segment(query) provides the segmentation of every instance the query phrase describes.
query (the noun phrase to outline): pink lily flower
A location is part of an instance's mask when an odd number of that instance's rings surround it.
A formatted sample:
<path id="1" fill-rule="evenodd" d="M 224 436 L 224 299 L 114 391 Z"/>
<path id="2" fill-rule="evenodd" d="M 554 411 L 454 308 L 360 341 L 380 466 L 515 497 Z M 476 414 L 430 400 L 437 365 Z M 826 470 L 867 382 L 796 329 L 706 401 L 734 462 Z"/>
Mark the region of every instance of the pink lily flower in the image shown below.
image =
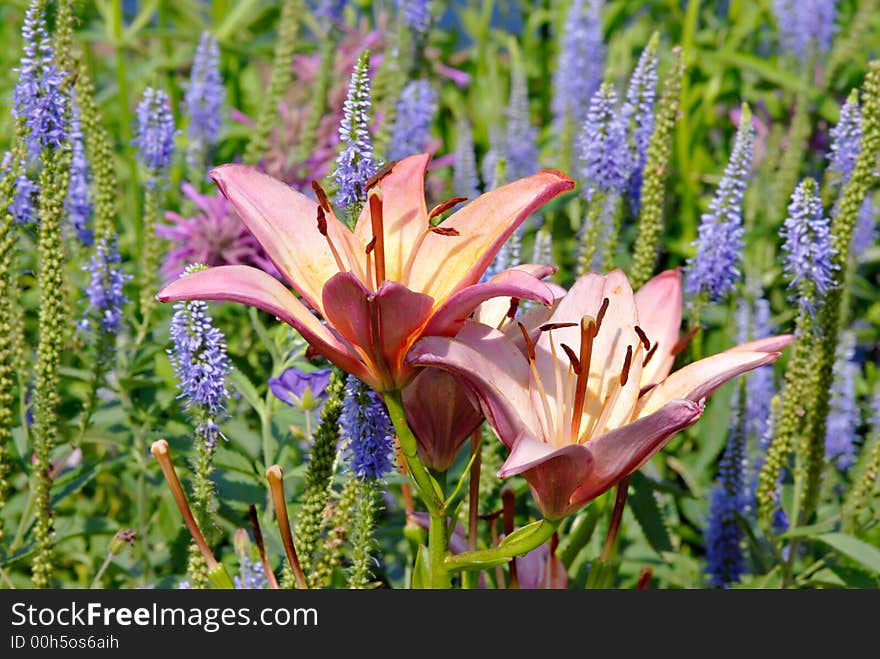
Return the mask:
<path id="1" fill-rule="evenodd" d="M 400 161 L 370 189 L 368 199 L 353 231 L 338 220 L 320 187 L 317 202 L 253 168 L 236 164 L 222 165 L 210 174 L 285 280 L 301 296 L 301 300 L 281 282 L 257 268 L 239 265 L 210 268 L 171 283 L 157 295 L 162 302 L 192 299 L 237 301 L 263 309 L 291 325 L 311 344 L 312 349 L 380 392 L 402 389 L 417 373 L 403 358 L 415 341 L 424 336 L 454 336 L 474 309 L 485 300 L 498 296 L 525 298 L 549 305 L 554 300 L 552 291 L 525 268 L 505 271 L 484 284 L 478 281 L 500 248 L 518 225 L 547 200 L 573 188 L 574 182 L 560 172 L 545 170 L 482 195 L 433 227 L 431 220 L 452 206 L 442 203 L 429 214 L 425 203 L 424 180 L 429 154 L 419 154 Z"/>
<path id="2" fill-rule="evenodd" d="M 579 278 L 550 314 L 537 314 L 537 323 L 519 323 L 520 336 L 476 323 L 467 323 L 456 337 L 427 337 L 415 344 L 407 359 L 413 365 L 438 367 L 458 376 L 478 401 L 494 431 L 511 452 L 498 475 L 502 477 L 520 474 L 529 482 L 536 502 L 548 519 L 559 519 L 577 510 L 638 469 L 680 431 L 697 422 L 703 411 L 705 398 L 726 381 L 744 372 L 776 361 L 793 336 L 785 335 L 741 345 L 698 361 L 671 374 L 681 318 L 681 279 L 677 270 L 665 272 L 650 280 L 635 296 L 625 275 L 619 269 L 605 276 L 589 273 Z"/>

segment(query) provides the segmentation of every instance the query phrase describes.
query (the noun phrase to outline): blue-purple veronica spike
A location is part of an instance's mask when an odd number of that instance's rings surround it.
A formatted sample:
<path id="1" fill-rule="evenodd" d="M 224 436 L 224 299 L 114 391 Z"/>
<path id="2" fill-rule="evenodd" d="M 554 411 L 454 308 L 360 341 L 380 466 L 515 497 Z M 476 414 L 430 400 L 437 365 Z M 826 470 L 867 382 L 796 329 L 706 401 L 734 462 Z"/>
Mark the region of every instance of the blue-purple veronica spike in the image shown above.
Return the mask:
<path id="1" fill-rule="evenodd" d="M 856 163 L 860 150 L 863 133 L 862 128 L 862 116 L 857 97 L 853 94 L 844 104 L 841 108 L 839 121 L 830 131 L 832 141 L 829 159 L 829 169 L 836 172 L 840 175 L 843 182 L 848 181 Z"/>
<path id="2" fill-rule="evenodd" d="M 430 26 L 431 18 L 431 4 L 430 0 L 395 0 L 395 4 L 398 12 L 404 24 L 416 33 L 425 33 Z"/>
<path id="3" fill-rule="evenodd" d="M 506 172 L 507 180 L 513 181 L 534 174 L 538 169 L 537 129 L 532 125 L 530 115 L 527 81 L 522 67 L 514 67 L 511 76 L 511 85 L 507 113 L 506 166 Z"/>
<path id="4" fill-rule="evenodd" d="M 338 187 L 336 199 L 338 204 L 345 208 L 363 203 L 366 197 L 364 188 L 368 179 L 378 171 L 378 166 L 374 159 L 372 141 L 369 129 L 371 106 L 371 87 L 368 58 L 363 57 L 356 65 L 352 73 L 348 93 L 343 107 L 344 113 L 339 130 L 339 134 L 343 147 L 336 160 L 337 166 L 333 176 Z"/>
<path id="5" fill-rule="evenodd" d="M 472 200 L 479 196 L 479 180 L 477 172 L 475 151 L 474 149 L 472 129 L 466 117 L 462 117 L 457 121 L 456 140 L 453 167 L 453 193 L 458 196 L 463 196 Z"/>
<path id="6" fill-rule="evenodd" d="M 225 101 L 226 93 L 219 67 L 219 48 L 216 38 L 207 32 L 203 32 L 195 55 L 190 77 L 190 83 L 184 98 L 184 108 L 189 120 L 187 130 L 188 140 L 186 158 L 189 165 L 195 168 L 205 167 L 204 157 L 207 151 L 217 140 L 221 127 L 222 107 Z"/>
<path id="7" fill-rule="evenodd" d="M 397 105 L 395 122 L 388 154 L 388 158 L 395 161 L 400 160 L 410 155 L 424 151 L 430 138 L 430 130 L 437 111 L 437 94 L 426 79 L 410 81 L 404 88 Z"/>
<path id="8" fill-rule="evenodd" d="M 393 442 L 393 426 L 384 404 L 376 393 L 353 376 L 349 375 L 346 382 L 344 399 L 339 421 L 342 437 L 349 442 L 348 447 L 351 469 L 358 477 L 380 479 L 392 469 Z"/>
<path id="9" fill-rule="evenodd" d="M 740 279 L 739 263 L 743 245 L 742 204 L 753 153 L 754 129 L 750 120 L 741 122 L 735 138 L 733 149 L 722 178 L 710 203 L 708 212 L 702 214 L 696 245 L 696 255 L 688 260 L 684 291 L 693 296 L 704 292 L 713 301 L 718 301 L 730 292 Z M 748 118 L 748 113 L 743 113 L 744 117 Z"/>
<path id="10" fill-rule="evenodd" d="M 833 258 L 835 251 L 831 243 L 830 222 L 824 213 L 815 182 L 811 179 L 806 179 L 799 184 L 792 195 L 787 217 L 782 228 L 783 250 L 786 254 L 784 269 L 790 280 L 790 287 L 796 290 L 796 299 L 801 309 L 811 313 L 817 302 L 834 284 L 834 267 Z"/>
<path id="11" fill-rule="evenodd" d="M 601 83 L 604 74 L 606 49 L 604 44 L 601 14 L 603 6 L 602 0 L 573 0 L 569 8 L 560 40 L 560 50 L 553 79 L 554 94 L 552 104 L 553 112 L 559 131 L 569 119 L 576 130 L 587 120 L 587 113 L 590 101 Z"/>
<path id="12" fill-rule="evenodd" d="M 869 196 L 863 201 L 858 214 L 852 237 L 851 248 L 851 252 L 855 258 L 859 258 L 868 249 L 877 242 L 877 210 L 872 198 Z"/>
<path id="13" fill-rule="evenodd" d="M 737 420 L 737 412 L 730 431 L 727 444 L 719 465 L 717 481 L 712 491 L 709 520 L 706 530 L 706 549 L 707 571 L 710 577 L 710 584 L 714 587 L 726 587 L 739 580 L 745 569 L 745 559 L 742 544 L 744 534 L 736 516 L 743 515 L 745 508 L 745 500 L 743 496 L 745 457 L 746 453 L 746 436 Z"/>
<path id="14" fill-rule="evenodd" d="M 616 92 L 610 85 L 604 84 L 596 92 L 590 102 L 588 116 L 580 138 L 580 149 L 585 193 L 586 199 L 591 200 L 597 192 L 620 194 L 624 191 L 631 172 L 632 159 L 626 132 L 626 125 L 617 109 L 618 99 Z"/>
<path id="15" fill-rule="evenodd" d="M 226 342 L 223 333 L 214 325 L 205 302 L 198 300 L 174 304 L 175 311 L 170 324 L 170 334 L 174 347 L 167 351 L 178 381 L 179 397 L 184 400 L 186 408 L 196 423 L 196 432 L 209 448 L 215 446 L 220 433 L 218 423 L 225 414 L 229 393 L 227 386 L 227 376 L 231 369 L 231 364 L 226 351 Z M 201 266 L 191 266 L 183 273 L 184 278 Z"/>
<path id="16" fill-rule="evenodd" d="M 22 31 L 24 50 L 17 72 L 19 77 L 13 93 L 13 116 L 25 122 L 29 158 L 34 159 L 42 147 L 59 147 L 67 138 L 67 123 L 68 99 L 62 88 L 66 76 L 56 65 L 53 48 L 46 30 L 45 21 L 42 15 L 42 3 L 32 2 L 26 13 Z"/>
<path id="17" fill-rule="evenodd" d="M 629 183 L 629 195 L 634 204 L 638 204 L 642 181 L 643 171 L 647 156 L 647 152 L 654 125 L 654 110 L 658 80 L 658 59 L 656 51 L 646 49 L 642 53 L 630 79 L 625 100 L 621 112 L 623 121 L 628 133 L 632 152 L 632 171 Z"/>
<path id="18" fill-rule="evenodd" d="M 70 173 L 66 203 L 66 208 L 71 226 L 80 242 L 85 245 L 91 245 L 93 241 L 93 234 L 90 227 L 93 207 L 89 195 L 90 171 L 85 149 L 84 136 L 82 131 L 78 105 L 74 100 L 71 104 L 70 129 L 71 157 Z"/>
<path id="19" fill-rule="evenodd" d="M 83 266 L 83 271 L 89 273 L 89 283 L 85 290 L 87 305 L 82 319 L 77 326 L 84 331 L 92 331 L 94 323 L 100 326 L 95 329 L 107 335 L 113 335 L 118 331 L 123 315 L 123 307 L 129 301 L 123 291 L 125 282 L 131 279 L 131 275 L 124 274 L 121 268 L 121 259 L 115 240 L 109 243 L 106 239 L 102 239 L 94 245 L 94 251 L 88 263 Z"/>
<path id="20" fill-rule="evenodd" d="M 170 164 L 174 151 L 174 142 L 175 128 L 168 95 L 162 90 L 149 87 L 144 92 L 142 98 L 137 107 L 137 133 L 134 141 L 142 163 L 149 172 L 150 181 L 153 185 Z"/>
<path id="21" fill-rule="evenodd" d="M 781 46 L 789 55 L 803 59 L 827 53 L 830 48 L 834 30 L 837 0 L 773 0 L 773 10 Z"/>

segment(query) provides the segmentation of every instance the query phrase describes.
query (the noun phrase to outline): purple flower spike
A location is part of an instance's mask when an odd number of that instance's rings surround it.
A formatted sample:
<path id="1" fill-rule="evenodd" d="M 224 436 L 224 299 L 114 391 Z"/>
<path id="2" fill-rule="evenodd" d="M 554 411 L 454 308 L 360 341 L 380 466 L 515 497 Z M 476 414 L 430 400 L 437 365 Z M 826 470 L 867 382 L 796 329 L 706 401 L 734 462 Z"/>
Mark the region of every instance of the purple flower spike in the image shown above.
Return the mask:
<path id="1" fill-rule="evenodd" d="M 321 369 L 309 372 L 292 367 L 287 369 L 277 378 L 271 378 L 268 383 L 270 388 L 276 397 L 287 404 L 305 410 L 315 410 L 323 403 L 327 396 L 326 390 L 332 374 L 332 369 Z"/>
<path id="2" fill-rule="evenodd" d="M 743 245 L 742 204 L 752 160 L 754 132 L 750 113 L 743 112 L 730 158 L 707 212 L 702 215 L 696 244 L 697 254 L 688 261 L 685 291 L 691 295 L 706 293 L 712 301 L 719 301 L 733 289 L 740 277 L 739 264 Z"/>

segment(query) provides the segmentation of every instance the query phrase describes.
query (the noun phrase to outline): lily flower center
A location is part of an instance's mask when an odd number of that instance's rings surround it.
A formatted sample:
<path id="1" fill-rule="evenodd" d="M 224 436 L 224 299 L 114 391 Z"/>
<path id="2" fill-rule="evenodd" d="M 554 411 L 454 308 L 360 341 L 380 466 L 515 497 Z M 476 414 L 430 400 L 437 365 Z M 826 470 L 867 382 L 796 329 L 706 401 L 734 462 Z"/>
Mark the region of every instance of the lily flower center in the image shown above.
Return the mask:
<path id="1" fill-rule="evenodd" d="M 584 315 L 578 323 L 550 323 L 540 326 L 540 331 L 549 333 L 549 348 L 555 376 L 555 409 L 551 411 L 551 402 L 545 391 L 545 383 L 541 381 L 540 370 L 535 365 L 535 349 L 524 327 L 519 326 L 525 340 L 529 360 L 533 390 L 542 401 L 541 425 L 548 443 L 558 447 L 567 444 L 582 443 L 605 432 L 622 392 L 629 382 L 633 365 L 646 352 L 650 358 L 656 350 L 646 333 L 639 326 L 634 326 L 635 336 L 621 347 L 624 356 L 620 371 L 613 376 L 590 371 L 593 363 L 604 358 L 596 353 L 596 341 L 609 305 L 609 298 L 604 298 L 596 316 Z M 579 326 L 580 342 L 576 349 L 563 342 L 557 344 L 565 356 L 566 364 L 551 333 L 555 330 Z M 543 370 L 545 377 L 549 371 Z"/>

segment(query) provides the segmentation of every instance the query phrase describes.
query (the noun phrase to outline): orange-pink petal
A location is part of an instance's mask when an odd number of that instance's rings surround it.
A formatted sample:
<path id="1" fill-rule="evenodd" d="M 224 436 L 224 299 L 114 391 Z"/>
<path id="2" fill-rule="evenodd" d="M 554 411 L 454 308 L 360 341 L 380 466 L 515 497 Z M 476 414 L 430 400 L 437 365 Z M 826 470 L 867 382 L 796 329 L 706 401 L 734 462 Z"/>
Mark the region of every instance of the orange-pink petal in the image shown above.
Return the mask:
<path id="1" fill-rule="evenodd" d="M 327 320 L 347 340 L 360 349 L 362 355 L 382 383 L 380 390 L 400 388 L 415 374 L 404 362 L 406 352 L 430 316 L 433 301 L 427 296 L 411 291 L 397 282 L 385 281 L 375 293 L 366 288 L 353 273 L 339 273 L 329 280 L 323 289 L 323 305 Z"/>
<path id="2" fill-rule="evenodd" d="M 651 359 L 643 369 L 640 383 L 642 387 L 662 381 L 670 372 L 675 358 L 671 351 L 678 341 L 682 315 L 682 286 L 680 269 L 676 268 L 662 273 L 652 278 L 635 293 L 635 301 L 638 312 L 639 326 L 646 334 L 654 351 Z"/>
<path id="3" fill-rule="evenodd" d="M 441 223 L 440 227 L 458 230 L 458 236 L 445 236 L 429 233 L 421 244 L 414 259 L 408 282 L 410 287 L 431 295 L 438 304 L 455 292 L 478 282 L 500 248 L 518 226 L 534 211 L 549 200 L 573 188 L 575 183 L 561 172 L 546 170 L 486 193 L 466 205 Z"/>
<path id="4" fill-rule="evenodd" d="M 501 297 L 509 310 L 510 298 L 526 299 L 538 302 L 543 305 L 551 305 L 554 299 L 553 291 L 545 284 L 524 270 L 511 269 L 500 273 L 486 282 L 467 287 L 449 297 L 434 313 L 425 330 L 425 334 L 453 336 L 467 319 L 482 302 Z"/>
<path id="5" fill-rule="evenodd" d="M 483 413 L 503 443 L 510 445 L 521 432 L 539 433 L 540 426 L 533 409 L 529 391 L 529 365 L 523 353 L 501 331 L 468 321 L 454 339 L 445 337 L 425 337 L 416 342 L 406 358 L 410 365 L 437 367 L 456 375 L 479 400 Z"/>
<path id="6" fill-rule="evenodd" d="M 230 202 L 244 223 L 262 246 L 281 274 L 309 305 L 321 312 L 321 291 L 324 284 L 339 268 L 326 239 L 317 228 L 317 203 L 284 183 L 248 166 L 237 164 L 227 164 L 213 169 L 210 174 L 222 193 Z M 327 217 L 329 234 L 339 252 L 344 265 L 348 266 L 355 250 L 352 233 L 331 214 Z"/>
<path id="7" fill-rule="evenodd" d="M 729 350 L 711 356 L 690 364 L 673 373 L 662 382 L 651 389 L 640 398 L 634 416 L 643 417 L 653 413 L 674 399 L 685 399 L 693 401 L 699 401 L 707 397 L 725 382 L 741 374 L 759 367 L 775 362 L 780 357 L 780 352 L 758 352 L 738 350 Z"/>
<path id="8" fill-rule="evenodd" d="M 194 300 L 234 301 L 256 307 L 277 317 L 297 330 L 314 350 L 345 370 L 368 382 L 372 382 L 372 378 L 350 346 L 327 328 L 279 281 L 261 270 L 249 266 L 238 265 L 234 266 L 221 266 L 196 272 L 174 281 L 163 289 L 156 297 L 163 302 Z"/>
<path id="9" fill-rule="evenodd" d="M 406 284 L 404 272 L 411 255 L 428 228 L 428 217 L 424 192 L 425 172 L 431 155 L 426 153 L 408 157 L 395 164 L 390 173 L 383 177 L 377 185 L 383 195 L 383 212 L 385 267 L 386 278 Z M 365 204 L 355 228 L 355 235 L 359 243 L 366 245 L 373 239 L 370 205 Z"/>

